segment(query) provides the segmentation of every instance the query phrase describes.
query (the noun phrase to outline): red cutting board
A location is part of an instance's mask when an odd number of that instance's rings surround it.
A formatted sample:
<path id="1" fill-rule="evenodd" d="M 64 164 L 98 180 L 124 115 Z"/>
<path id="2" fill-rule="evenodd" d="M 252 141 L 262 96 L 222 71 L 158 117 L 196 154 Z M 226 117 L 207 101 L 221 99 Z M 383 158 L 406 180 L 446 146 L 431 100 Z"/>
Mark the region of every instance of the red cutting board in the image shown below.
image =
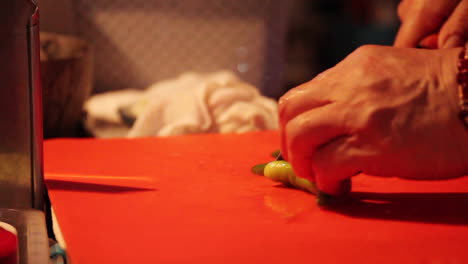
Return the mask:
<path id="1" fill-rule="evenodd" d="M 445 264 L 468 263 L 468 177 L 438 182 L 410 181 L 391 178 L 380 178 L 361 175 L 354 178 L 352 202 L 334 211 L 321 209 L 316 205 L 314 196 L 301 191 L 285 188 L 263 177 L 250 173 L 250 167 L 254 164 L 271 160 L 269 154 L 279 146 L 278 132 L 259 132 L 240 135 L 199 135 L 163 138 L 102 140 L 90 139 L 60 139 L 45 142 L 45 173 L 148 177 L 154 180 L 154 190 L 125 189 L 121 187 L 51 181 L 47 184 L 73 263 L 244 263 L 368 263 L 393 264 L 438 263 Z"/>

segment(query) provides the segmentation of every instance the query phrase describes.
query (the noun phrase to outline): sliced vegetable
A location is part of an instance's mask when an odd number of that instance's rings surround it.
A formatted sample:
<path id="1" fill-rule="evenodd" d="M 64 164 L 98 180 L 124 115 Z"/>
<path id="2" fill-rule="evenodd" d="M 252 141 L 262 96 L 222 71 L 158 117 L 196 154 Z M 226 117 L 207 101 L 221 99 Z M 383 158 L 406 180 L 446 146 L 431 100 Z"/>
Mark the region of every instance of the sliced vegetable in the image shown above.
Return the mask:
<path id="1" fill-rule="evenodd" d="M 316 195 L 317 191 L 315 184 L 306 179 L 302 178 L 296 176 L 290 164 L 286 161 L 272 161 L 265 166 L 264 175 L 268 178 L 274 181 L 280 182 L 288 186 L 290 186 L 307 191 Z"/>
<path id="2" fill-rule="evenodd" d="M 315 183 L 303 178 L 296 176 L 290 163 L 282 159 L 280 151 L 279 150 L 270 154 L 276 158 L 276 160 L 265 164 L 259 164 L 252 167 L 251 171 L 258 175 L 263 175 L 272 180 L 278 182 L 280 182 L 286 186 L 287 186 L 303 190 L 313 194 L 317 195 L 317 204 L 322 207 L 329 206 L 336 200 L 340 200 L 334 196 L 319 191 Z M 343 181 L 341 185 L 342 193 L 348 193 L 351 188 L 351 181 L 352 180 L 348 179 Z"/>
<path id="3" fill-rule="evenodd" d="M 274 181 L 280 182 L 287 185 L 291 184 L 292 185 L 290 181 L 290 177 L 296 178 L 295 177 L 295 176 L 291 166 L 288 162 L 284 161 L 274 161 L 270 162 L 265 166 L 264 175 L 268 178 Z"/>
<path id="4" fill-rule="evenodd" d="M 281 153 L 280 150 L 275 150 L 275 151 L 271 153 L 271 155 L 273 158 L 277 158 Z"/>
<path id="5" fill-rule="evenodd" d="M 265 163 L 263 164 L 258 164 L 252 167 L 251 170 L 254 174 L 260 175 L 263 176 L 264 174 L 264 169 L 267 164 Z"/>
<path id="6" fill-rule="evenodd" d="M 298 188 L 309 192 L 315 194 L 317 194 L 318 190 L 315 183 L 312 182 L 306 179 L 298 177 L 296 177 L 295 181 Z"/>

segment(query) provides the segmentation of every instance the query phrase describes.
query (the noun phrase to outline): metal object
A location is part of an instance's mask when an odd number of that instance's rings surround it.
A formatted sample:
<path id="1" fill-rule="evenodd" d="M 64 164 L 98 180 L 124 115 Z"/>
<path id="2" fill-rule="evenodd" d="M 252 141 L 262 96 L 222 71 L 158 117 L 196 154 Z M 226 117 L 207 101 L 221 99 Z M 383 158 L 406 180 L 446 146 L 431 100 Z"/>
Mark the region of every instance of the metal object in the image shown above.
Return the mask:
<path id="1" fill-rule="evenodd" d="M 5 222 L 18 229 L 19 257 L 19 263 L 48 263 L 48 241 L 44 213 L 44 194 L 42 162 L 42 104 L 39 69 L 39 20 L 37 3 L 33 0 L 1 0 L 0 5 L 0 56 L 1 60 L 0 67 L 0 222 Z"/>
<path id="2" fill-rule="evenodd" d="M 17 233 L 19 244 L 19 263 L 24 264 L 28 263 L 41 264 L 49 264 L 49 241 L 47 235 L 47 231 L 45 227 L 45 222 L 43 213 L 37 210 L 0 209 L 0 220 L 5 223 L 12 225 L 17 230 L 18 234 Z"/>
<path id="3" fill-rule="evenodd" d="M 0 43 L 0 58 L 2 58 L 0 66 L 0 191 L 0 207 L 15 208 L 30 208 L 43 209 L 42 148 L 41 90 L 39 76 L 39 47 L 38 14 L 36 3 L 31 0 L 2 0 L 0 4 L 0 33 L 2 41 Z"/>

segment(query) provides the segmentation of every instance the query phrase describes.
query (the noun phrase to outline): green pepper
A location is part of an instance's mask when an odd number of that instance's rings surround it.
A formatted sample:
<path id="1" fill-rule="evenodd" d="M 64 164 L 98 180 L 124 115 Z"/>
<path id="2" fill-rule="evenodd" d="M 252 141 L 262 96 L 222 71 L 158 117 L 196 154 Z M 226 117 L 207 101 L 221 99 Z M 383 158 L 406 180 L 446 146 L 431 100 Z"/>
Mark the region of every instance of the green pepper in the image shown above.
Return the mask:
<path id="1" fill-rule="evenodd" d="M 277 158 L 280 154 L 281 153 L 280 150 L 275 150 L 275 151 L 271 153 L 271 155 L 273 158 Z"/>
<path id="2" fill-rule="evenodd" d="M 276 182 L 280 182 L 286 186 L 288 186 L 303 190 L 313 194 L 317 195 L 317 205 L 324 207 L 328 206 L 332 203 L 337 199 L 333 196 L 320 191 L 318 189 L 315 183 L 303 178 L 296 176 L 290 163 L 286 161 L 282 160 L 277 160 L 264 164 L 259 164 L 252 167 L 252 172 L 259 175 L 263 175 L 268 178 Z M 348 193 L 351 187 L 351 183 L 350 179 L 342 181 L 341 187 L 343 188 L 343 192 Z"/>
<path id="3" fill-rule="evenodd" d="M 274 161 L 270 162 L 265 166 L 264 175 L 268 178 L 274 181 L 280 182 L 286 185 L 290 185 L 291 183 L 289 179 L 291 178 L 289 177 L 295 177 L 294 173 L 291 166 L 288 162 L 284 161 Z"/>
<path id="4" fill-rule="evenodd" d="M 309 192 L 313 194 L 317 194 L 318 191 L 315 183 L 303 178 L 297 177 L 296 177 L 295 181 L 298 188 Z"/>
<path id="5" fill-rule="evenodd" d="M 258 164 L 252 167 L 251 170 L 254 174 L 260 175 L 263 176 L 264 174 L 264 169 L 267 164 L 265 163 L 263 164 Z"/>
<path id="6" fill-rule="evenodd" d="M 291 186 L 315 194 L 317 193 L 316 185 L 308 180 L 303 178 L 297 177 L 293 170 L 291 165 L 286 161 L 272 161 L 265 166 L 264 175 L 268 178 L 274 181 L 281 182 L 287 186 Z"/>

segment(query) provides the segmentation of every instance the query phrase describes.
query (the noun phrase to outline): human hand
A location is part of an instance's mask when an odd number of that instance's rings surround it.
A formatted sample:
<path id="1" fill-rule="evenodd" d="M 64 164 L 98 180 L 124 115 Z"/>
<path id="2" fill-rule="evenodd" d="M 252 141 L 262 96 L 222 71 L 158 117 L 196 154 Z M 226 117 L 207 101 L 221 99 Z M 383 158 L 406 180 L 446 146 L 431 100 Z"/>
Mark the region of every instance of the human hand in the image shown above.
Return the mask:
<path id="1" fill-rule="evenodd" d="M 319 75 L 311 81 L 291 90 L 281 98 L 279 104 L 282 145 L 282 155 L 291 163 L 297 176 L 315 181 L 320 191 L 334 195 L 343 191 L 341 182 L 361 172 L 378 176 L 394 176 L 412 179 L 442 179 L 462 176 L 468 172 L 468 134 L 457 115 L 459 110 L 456 79 L 456 67 L 459 49 L 431 50 L 385 47 L 381 46 L 362 46 L 334 67 Z"/>
<path id="2" fill-rule="evenodd" d="M 451 48 L 464 46 L 468 39 L 468 0 L 402 0 L 398 8 L 398 14 L 402 23 L 401 25 L 394 44 L 397 47 L 416 47 L 419 45 L 432 48 Z"/>

